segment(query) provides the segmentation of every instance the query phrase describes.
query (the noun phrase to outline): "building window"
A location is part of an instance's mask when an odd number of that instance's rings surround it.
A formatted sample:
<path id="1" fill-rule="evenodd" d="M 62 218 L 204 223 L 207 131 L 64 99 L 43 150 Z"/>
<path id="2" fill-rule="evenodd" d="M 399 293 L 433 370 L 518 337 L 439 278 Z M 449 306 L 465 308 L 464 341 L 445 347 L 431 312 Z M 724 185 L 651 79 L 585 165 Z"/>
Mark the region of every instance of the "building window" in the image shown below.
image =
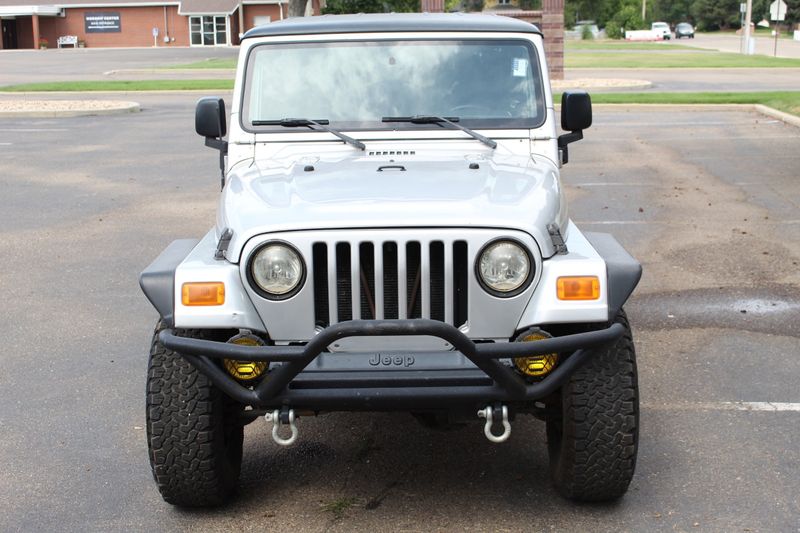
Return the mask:
<path id="1" fill-rule="evenodd" d="M 190 41 L 192 46 L 205 46 L 228 45 L 228 39 L 227 16 L 221 16 L 206 15 L 202 16 L 189 16 L 190 28 Z"/>
<path id="2" fill-rule="evenodd" d="M 269 16 L 254 16 L 253 19 L 253 27 L 256 27 L 267 24 L 271 22 L 271 17 Z"/>

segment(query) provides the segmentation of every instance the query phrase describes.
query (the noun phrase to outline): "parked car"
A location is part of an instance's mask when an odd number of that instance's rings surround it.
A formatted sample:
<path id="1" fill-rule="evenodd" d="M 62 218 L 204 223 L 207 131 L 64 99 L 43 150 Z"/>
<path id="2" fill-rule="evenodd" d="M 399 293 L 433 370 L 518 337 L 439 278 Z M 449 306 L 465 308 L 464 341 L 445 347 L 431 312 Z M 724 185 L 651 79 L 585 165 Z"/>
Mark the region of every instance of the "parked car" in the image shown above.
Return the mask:
<path id="1" fill-rule="evenodd" d="M 694 28 L 691 24 L 684 22 L 677 24 L 675 31 L 675 38 L 679 39 L 683 37 L 690 38 L 694 38 L 695 34 Z"/>
<path id="2" fill-rule="evenodd" d="M 660 36 L 664 40 L 671 40 L 672 34 L 670 28 L 668 24 L 664 22 L 654 22 L 651 26 L 651 31 L 657 35 L 655 36 Z"/>
<path id="3" fill-rule="evenodd" d="M 250 29 L 243 37 L 230 115 L 222 98 L 205 97 L 196 104 L 195 129 L 220 155 L 222 186 L 216 223 L 201 239 L 177 239 L 140 275 L 141 288 L 160 315 L 151 343 L 147 381 L 146 420 L 149 457 L 156 484 L 166 502 L 181 506 L 219 505 L 234 493 L 242 464 L 244 424 L 265 420 L 276 443 L 289 446 L 300 437 L 296 419 L 339 411 L 399 411 L 412 413 L 423 425 L 446 428 L 472 419 L 491 443 L 507 441 L 513 427 L 525 428 L 508 455 L 539 458 L 523 415 L 544 421 L 552 480 L 563 496 L 580 501 L 616 500 L 627 491 L 636 465 L 639 407 L 634 343 L 623 306 L 641 278 L 641 266 L 609 233 L 583 232 L 568 216 L 560 169 L 569 159 L 568 149 L 593 122 L 589 94 L 566 91 L 561 97 L 560 120 L 555 116 L 542 35 L 536 26 L 510 17 L 454 14 L 380 14 L 293 18 Z M 292 456 L 313 476 L 301 450 Z M 274 483 L 290 489 L 294 479 Z M 540 465 L 521 469 L 538 473 Z"/>

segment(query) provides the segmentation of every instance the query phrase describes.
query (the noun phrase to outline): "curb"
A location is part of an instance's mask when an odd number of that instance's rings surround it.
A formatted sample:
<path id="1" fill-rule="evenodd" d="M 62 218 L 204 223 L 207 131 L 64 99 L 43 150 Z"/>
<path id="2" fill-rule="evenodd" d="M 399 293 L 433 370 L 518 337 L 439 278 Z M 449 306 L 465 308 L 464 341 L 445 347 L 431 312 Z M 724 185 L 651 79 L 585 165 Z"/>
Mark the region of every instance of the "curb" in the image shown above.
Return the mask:
<path id="1" fill-rule="evenodd" d="M 626 103 L 598 103 L 591 106 L 594 107 L 616 107 L 623 106 L 628 107 L 651 108 L 679 108 L 694 109 L 727 110 L 734 111 L 751 110 L 781 121 L 789 125 L 800 128 L 800 117 L 786 113 L 762 104 L 648 104 Z"/>
<path id="2" fill-rule="evenodd" d="M 120 69 L 113 69 L 102 73 L 106 76 L 113 76 L 121 74 L 174 74 L 187 73 L 194 74 L 198 73 L 221 74 L 229 74 L 233 77 L 236 72 L 235 68 L 231 69 L 227 68 L 175 68 L 163 67 L 161 68 Z"/>
<path id="3" fill-rule="evenodd" d="M 647 80 L 625 79 L 607 79 L 581 78 L 583 79 L 559 80 L 551 80 L 551 86 L 553 91 L 562 91 L 566 89 L 587 89 L 599 91 L 613 90 L 642 89 L 651 87 L 653 83 Z M 616 85 L 603 85 L 603 83 L 608 81 L 623 82 L 622 84 Z"/>
<path id="4" fill-rule="evenodd" d="M 775 109 L 761 104 L 754 104 L 754 109 L 761 114 L 777 119 L 787 124 L 800 128 L 800 117 L 795 116 Z"/>
<path id="5" fill-rule="evenodd" d="M 50 118 L 113 115 L 133 113 L 141 111 L 140 103 L 134 102 L 121 102 L 122 106 L 109 109 L 92 109 L 88 108 L 80 109 L 46 110 L 12 111 L 0 111 L 0 118 Z"/>
<path id="6" fill-rule="evenodd" d="M 87 97 L 93 95 L 106 95 L 129 96 L 155 94 L 203 94 L 232 93 L 234 89 L 197 89 L 175 90 L 154 90 L 132 91 L 115 91 L 111 90 L 105 91 L 28 91 L 22 92 L 0 91 L 0 96 L 36 96 L 41 97 L 48 96 L 66 96 Z"/>

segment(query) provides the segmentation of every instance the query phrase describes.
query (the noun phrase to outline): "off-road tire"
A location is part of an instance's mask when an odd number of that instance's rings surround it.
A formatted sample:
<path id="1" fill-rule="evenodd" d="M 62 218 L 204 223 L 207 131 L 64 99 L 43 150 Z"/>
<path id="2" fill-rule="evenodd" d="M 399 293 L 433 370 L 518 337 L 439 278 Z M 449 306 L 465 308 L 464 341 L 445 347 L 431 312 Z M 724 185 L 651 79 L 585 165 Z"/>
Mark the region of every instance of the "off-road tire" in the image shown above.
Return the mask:
<path id="1" fill-rule="evenodd" d="M 547 435 L 551 477 L 556 488 L 564 497 L 578 501 L 608 501 L 618 499 L 626 492 L 634 473 L 637 455 L 639 418 L 637 371 L 634 344 L 626 315 L 621 311 L 615 321 L 625 326 L 626 332 L 615 344 L 598 354 L 574 373 L 561 389 L 560 400 L 555 402 L 556 411 L 560 413 L 547 421 Z"/>
<path id="2" fill-rule="evenodd" d="M 152 473 L 164 501 L 177 506 L 195 507 L 220 505 L 229 499 L 236 488 L 242 459 L 243 427 L 238 415 L 241 408 L 218 390 L 207 378 L 178 354 L 165 348 L 158 340 L 158 333 L 167 326 L 160 322 L 156 326 L 152 342 L 148 368 L 146 400 L 146 423 L 149 455 Z M 181 330 L 181 335 L 196 338 L 205 338 L 202 332 L 195 330 Z"/>

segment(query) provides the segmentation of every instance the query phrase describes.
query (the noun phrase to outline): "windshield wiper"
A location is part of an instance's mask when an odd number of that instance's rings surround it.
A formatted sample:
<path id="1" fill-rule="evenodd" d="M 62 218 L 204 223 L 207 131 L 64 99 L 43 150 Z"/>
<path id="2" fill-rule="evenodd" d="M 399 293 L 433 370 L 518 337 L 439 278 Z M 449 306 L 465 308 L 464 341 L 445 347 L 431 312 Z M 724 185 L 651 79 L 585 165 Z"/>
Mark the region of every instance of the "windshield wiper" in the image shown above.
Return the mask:
<path id="1" fill-rule="evenodd" d="M 319 131 L 321 130 L 332 134 L 346 143 L 351 145 L 361 150 L 365 150 L 365 144 L 334 129 L 327 126 L 329 120 L 314 120 L 298 118 L 285 118 L 277 120 L 256 120 L 252 121 L 252 126 L 271 126 L 294 127 L 309 127 L 310 129 Z"/>
<path id="2" fill-rule="evenodd" d="M 495 141 L 457 123 L 460 119 L 457 117 L 449 117 L 426 115 L 415 115 L 417 116 L 397 117 L 383 117 L 381 121 L 385 123 L 394 122 L 407 122 L 415 124 L 447 124 L 460 130 L 466 133 L 475 139 L 494 149 L 496 148 L 497 144 Z"/>

